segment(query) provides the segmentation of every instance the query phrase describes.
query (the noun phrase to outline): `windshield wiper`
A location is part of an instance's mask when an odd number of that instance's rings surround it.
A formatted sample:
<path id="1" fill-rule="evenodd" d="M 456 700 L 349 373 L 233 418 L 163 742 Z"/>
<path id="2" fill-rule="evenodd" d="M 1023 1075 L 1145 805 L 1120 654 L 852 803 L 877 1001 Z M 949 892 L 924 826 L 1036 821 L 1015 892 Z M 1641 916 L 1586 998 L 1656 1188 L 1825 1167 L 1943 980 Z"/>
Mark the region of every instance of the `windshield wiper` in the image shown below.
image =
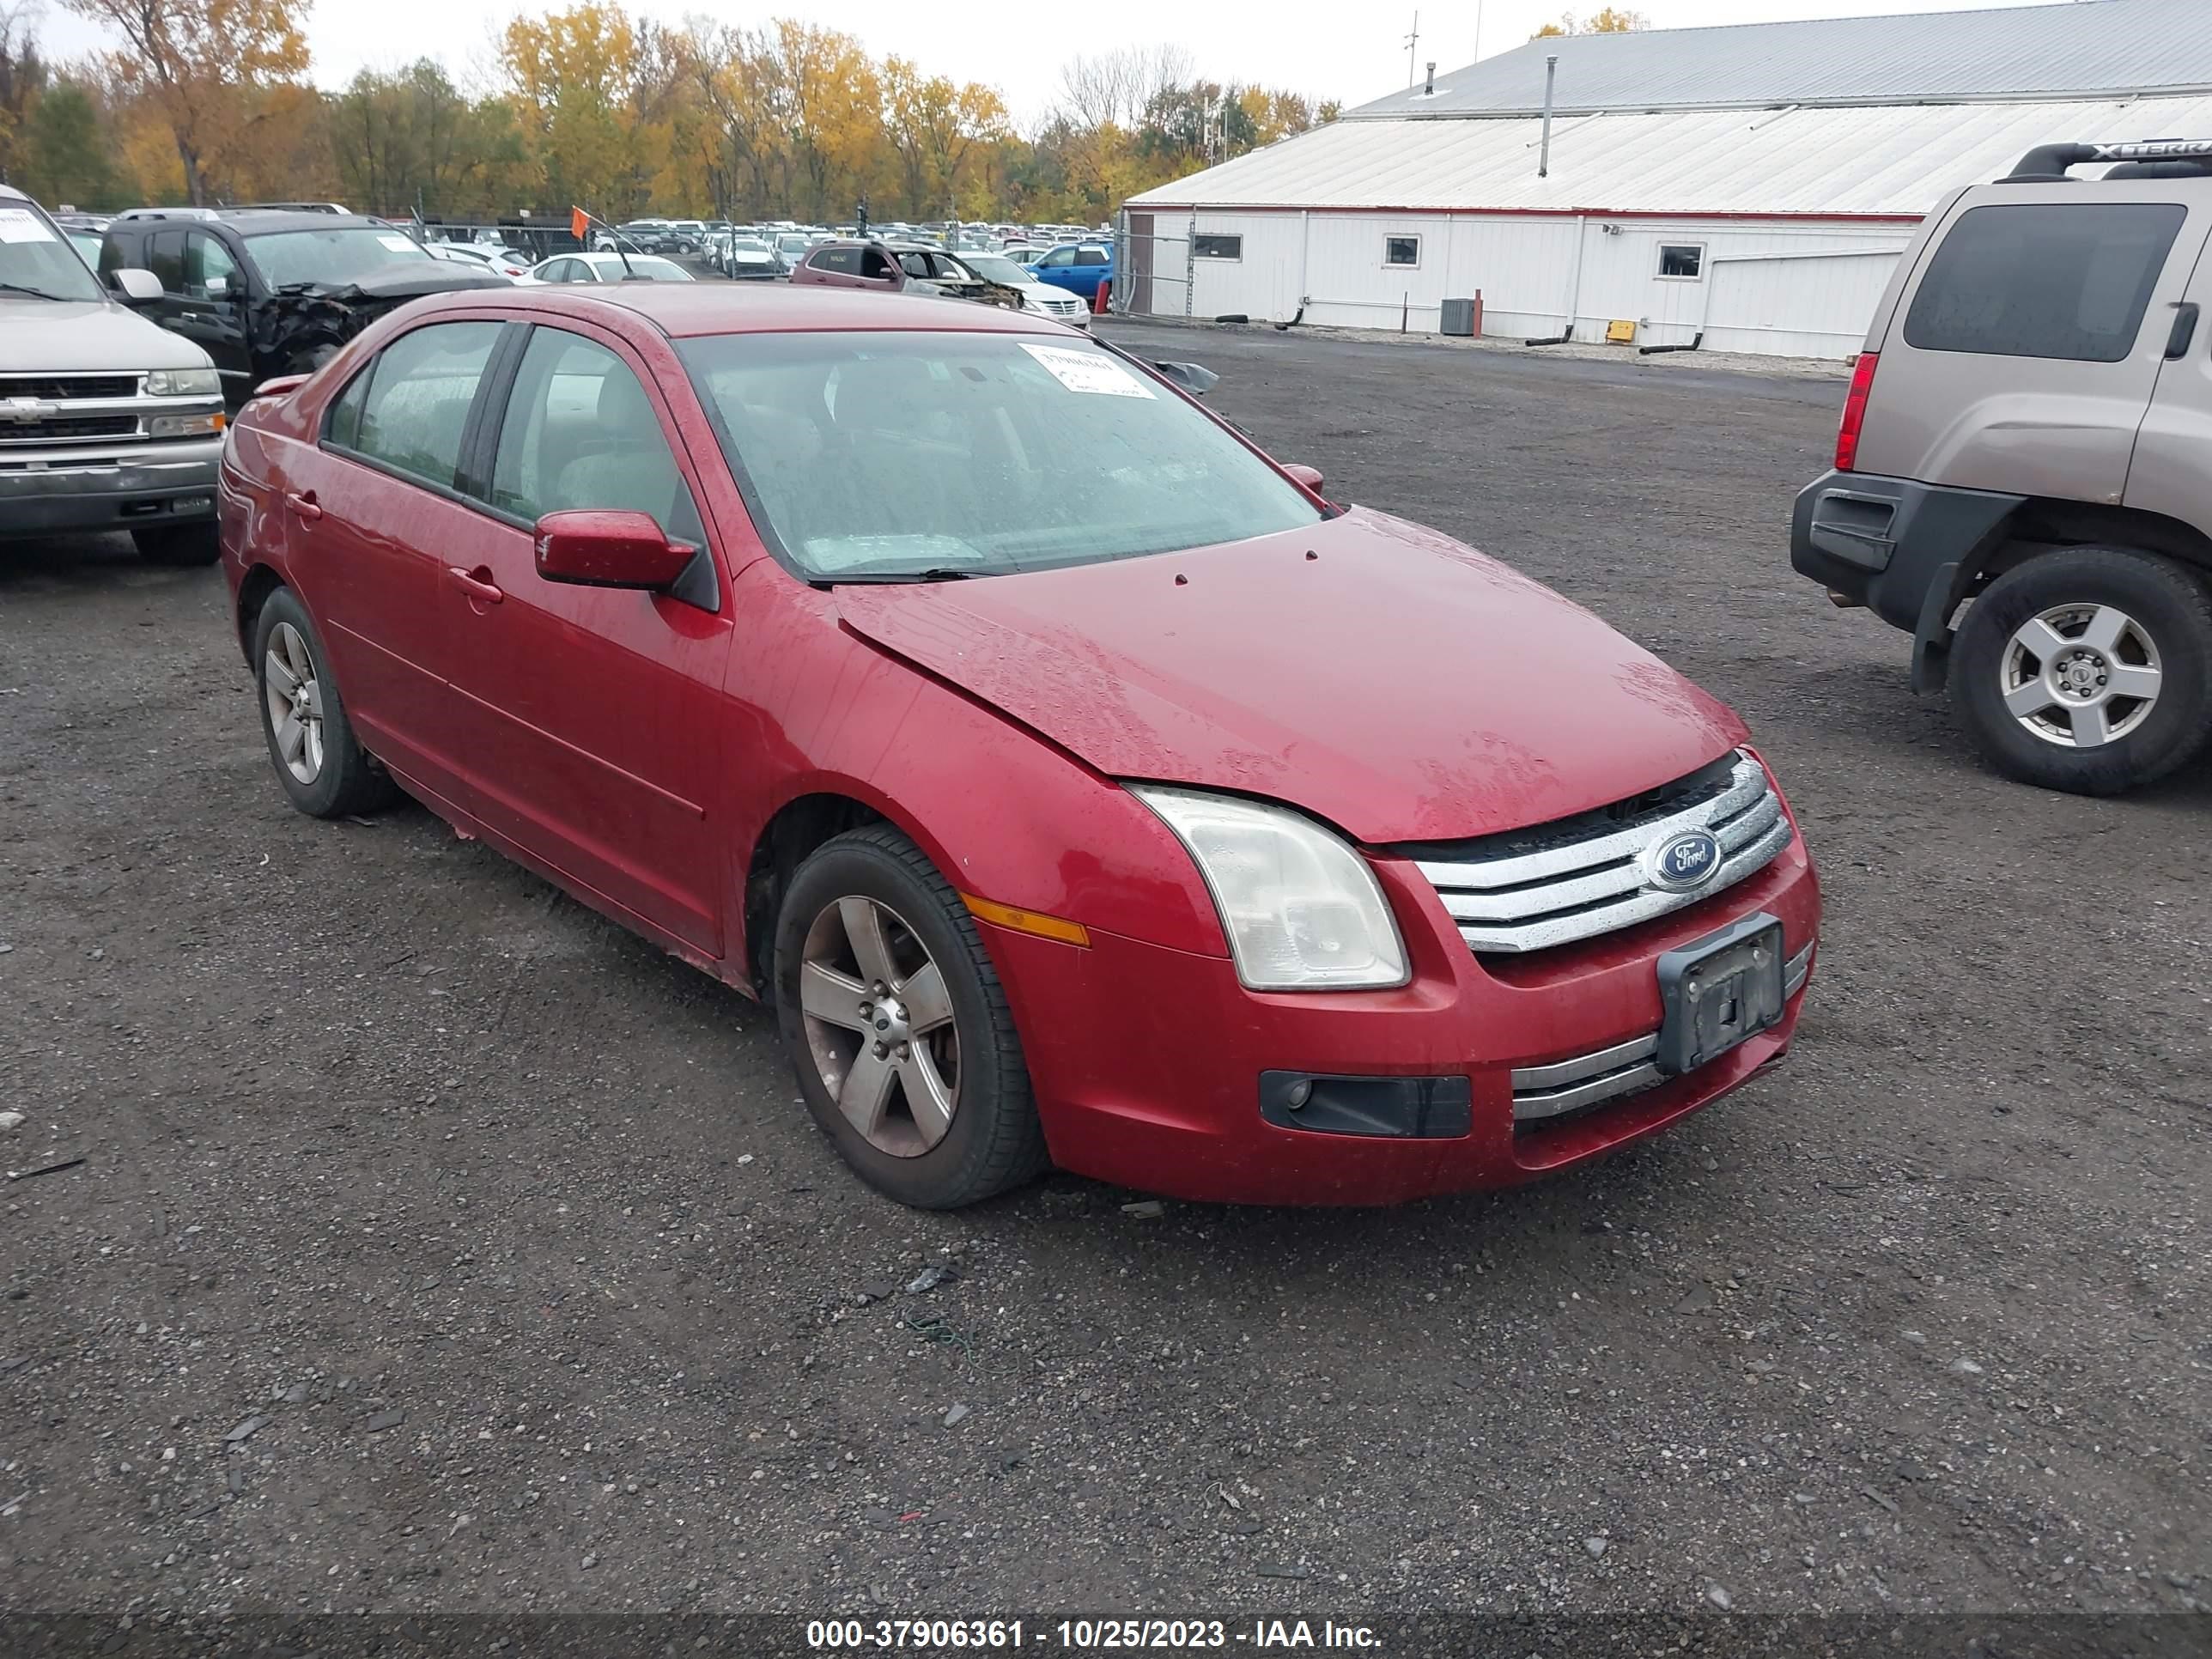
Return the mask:
<path id="1" fill-rule="evenodd" d="M 941 582 L 968 580 L 987 573 L 972 568 L 948 567 L 932 567 L 915 570 L 891 570 L 851 573 L 820 579 L 829 586 L 848 583 L 916 583 Z"/>
<path id="2" fill-rule="evenodd" d="M 20 294 L 59 302 L 69 302 L 69 296 L 56 294 L 33 287 L 9 282 L 0 282 L 0 292 Z"/>

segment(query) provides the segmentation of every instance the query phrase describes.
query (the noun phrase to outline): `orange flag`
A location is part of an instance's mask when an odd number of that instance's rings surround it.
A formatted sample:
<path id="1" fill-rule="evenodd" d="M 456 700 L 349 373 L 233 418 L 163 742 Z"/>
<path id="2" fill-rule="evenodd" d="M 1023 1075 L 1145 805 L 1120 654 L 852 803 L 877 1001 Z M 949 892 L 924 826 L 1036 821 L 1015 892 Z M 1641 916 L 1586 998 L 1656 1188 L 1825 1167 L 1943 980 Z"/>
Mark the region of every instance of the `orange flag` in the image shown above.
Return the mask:
<path id="1" fill-rule="evenodd" d="M 582 208 L 572 206 L 570 233 L 580 243 L 587 240 L 590 220 L 590 216 Z"/>

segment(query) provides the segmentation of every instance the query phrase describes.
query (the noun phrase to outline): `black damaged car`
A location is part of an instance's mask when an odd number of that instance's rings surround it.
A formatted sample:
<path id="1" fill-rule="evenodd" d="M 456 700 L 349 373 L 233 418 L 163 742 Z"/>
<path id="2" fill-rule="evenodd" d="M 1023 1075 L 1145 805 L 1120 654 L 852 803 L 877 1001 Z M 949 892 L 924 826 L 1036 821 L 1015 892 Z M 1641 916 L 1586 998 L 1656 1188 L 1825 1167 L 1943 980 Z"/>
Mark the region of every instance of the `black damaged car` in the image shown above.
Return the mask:
<path id="1" fill-rule="evenodd" d="M 386 222 L 362 216 L 256 210 L 133 210 L 108 222 L 98 264 L 102 280 L 113 286 L 115 271 L 129 268 L 151 271 L 162 284 L 161 298 L 132 302 L 150 319 L 198 343 L 209 352 L 222 378 L 226 404 L 234 410 L 264 380 L 313 370 L 369 322 L 409 299 L 464 289 L 507 287 L 507 278 L 487 270 L 435 258 L 405 233 Z"/>

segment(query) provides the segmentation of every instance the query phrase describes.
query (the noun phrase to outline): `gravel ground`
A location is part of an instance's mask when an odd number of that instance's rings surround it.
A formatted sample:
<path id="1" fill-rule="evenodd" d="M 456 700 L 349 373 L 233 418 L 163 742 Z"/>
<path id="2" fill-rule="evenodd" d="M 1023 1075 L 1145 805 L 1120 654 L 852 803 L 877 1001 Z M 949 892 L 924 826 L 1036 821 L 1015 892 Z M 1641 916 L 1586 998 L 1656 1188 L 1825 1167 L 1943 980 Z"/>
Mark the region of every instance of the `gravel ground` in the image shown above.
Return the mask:
<path id="1" fill-rule="evenodd" d="M 1121 1206 L 1132 1195 L 1060 1176 L 959 1217 L 906 1213 L 861 1188 L 810 1127 L 763 1013 L 410 808 L 357 824 L 295 817 L 271 781 L 217 576 L 142 568 L 120 541 L 0 545 L 0 1164 L 83 1164 L 0 1189 L 0 1605 L 159 1614 L 243 1609 L 1245 1613 L 2188 1609 L 2212 1598 L 2212 1350 L 2205 1327 L 2212 778 L 2201 772 L 2118 803 L 2036 794 L 1980 771 L 1937 706 L 1909 696 L 1903 637 L 1826 602 L 1786 568 L 1789 496 L 1821 463 L 1838 396 L 1832 381 L 1279 334 L 1113 327 L 1114 337 L 1221 369 L 1218 404 L 1280 456 L 1322 466 L 1333 492 L 1442 526 L 1586 602 L 1741 708 L 1792 789 L 1828 885 L 1826 948 L 1791 1063 L 1654 1144 L 1536 1188 L 1370 1213 Z"/>

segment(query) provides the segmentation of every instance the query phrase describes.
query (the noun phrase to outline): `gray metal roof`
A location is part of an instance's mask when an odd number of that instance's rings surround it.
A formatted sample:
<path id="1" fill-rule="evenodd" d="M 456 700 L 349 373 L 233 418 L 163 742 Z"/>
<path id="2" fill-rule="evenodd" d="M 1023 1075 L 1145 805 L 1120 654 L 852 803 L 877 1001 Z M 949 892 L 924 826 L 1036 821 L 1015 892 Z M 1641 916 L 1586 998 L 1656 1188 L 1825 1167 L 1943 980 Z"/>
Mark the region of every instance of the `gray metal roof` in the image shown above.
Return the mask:
<path id="1" fill-rule="evenodd" d="M 2212 0 L 2077 0 L 2002 9 L 1547 38 L 1437 77 L 1432 96 L 1415 87 L 1348 112 L 1347 118 L 1525 114 L 1541 111 L 1547 53 L 1559 54 L 1555 108 L 1562 113 L 2033 100 L 2212 90 Z"/>

